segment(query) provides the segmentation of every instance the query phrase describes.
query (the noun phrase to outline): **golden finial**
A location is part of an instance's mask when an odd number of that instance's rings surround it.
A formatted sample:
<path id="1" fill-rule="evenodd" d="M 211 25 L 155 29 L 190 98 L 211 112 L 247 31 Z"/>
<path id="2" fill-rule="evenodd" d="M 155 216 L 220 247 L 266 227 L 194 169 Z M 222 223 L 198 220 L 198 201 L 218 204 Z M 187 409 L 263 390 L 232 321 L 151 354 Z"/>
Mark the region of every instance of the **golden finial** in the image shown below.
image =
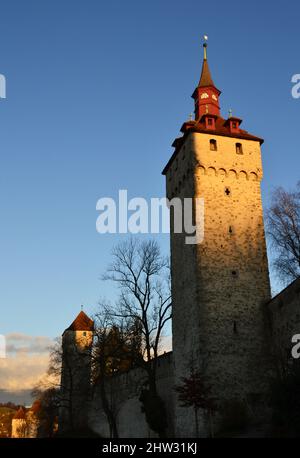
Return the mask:
<path id="1" fill-rule="evenodd" d="M 204 42 L 203 46 L 204 52 L 204 60 L 207 60 L 207 46 L 208 36 L 206 35 L 204 35 Z"/>

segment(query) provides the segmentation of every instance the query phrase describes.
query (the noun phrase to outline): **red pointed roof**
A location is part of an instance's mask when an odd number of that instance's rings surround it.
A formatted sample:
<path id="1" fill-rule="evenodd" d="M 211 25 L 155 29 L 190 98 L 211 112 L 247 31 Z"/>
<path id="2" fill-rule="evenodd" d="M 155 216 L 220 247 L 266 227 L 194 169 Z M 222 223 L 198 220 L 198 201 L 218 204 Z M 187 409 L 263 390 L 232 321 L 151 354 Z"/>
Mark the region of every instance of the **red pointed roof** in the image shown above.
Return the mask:
<path id="1" fill-rule="evenodd" d="M 211 86 L 215 87 L 214 83 L 212 79 L 208 63 L 207 59 L 204 59 L 203 62 L 201 75 L 198 87 L 204 87 Z"/>
<path id="2" fill-rule="evenodd" d="M 204 55 L 203 59 L 202 68 L 200 79 L 198 85 L 193 94 L 192 97 L 196 97 L 195 96 L 197 92 L 197 89 L 206 87 L 210 87 L 215 89 L 219 94 L 220 96 L 221 92 L 217 87 L 216 87 L 212 78 L 207 58 L 207 45 L 205 42 L 203 46 L 204 51 Z"/>
<path id="3" fill-rule="evenodd" d="M 221 115 L 218 95 L 222 94 L 220 90 L 216 88 L 212 79 L 207 59 L 207 44 L 204 42 L 204 56 L 200 80 L 192 96 L 195 101 L 195 120 L 190 120 L 184 123 L 181 129 L 183 136 L 176 138 L 172 145 L 175 149 L 169 161 L 163 170 L 162 174 L 166 174 L 168 169 L 176 157 L 181 147 L 189 134 L 193 132 L 198 133 L 205 133 L 214 136 L 221 136 L 232 137 L 238 139 L 242 139 L 256 141 L 261 144 L 265 141 L 262 138 L 255 136 L 240 128 L 242 120 L 239 118 L 230 116 L 230 119 L 224 119 Z M 214 118 L 210 128 L 206 122 L 208 118 Z M 236 126 L 233 126 L 231 121 L 235 122 Z"/>
<path id="4" fill-rule="evenodd" d="M 94 323 L 82 310 L 78 315 L 72 323 L 67 329 L 67 330 L 78 331 L 93 331 L 94 329 Z"/>
<path id="5" fill-rule="evenodd" d="M 207 45 L 205 42 L 203 46 L 204 51 L 204 55 L 201 74 L 199 82 L 192 95 L 195 101 L 195 119 L 199 119 L 203 114 L 208 113 L 213 114 L 220 115 L 220 109 L 218 97 L 220 96 L 221 92 L 215 85 L 211 75 L 210 69 L 208 64 L 207 55 Z"/>
<path id="6" fill-rule="evenodd" d="M 15 414 L 13 418 L 14 419 L 26 419 L 26 413 L 25 409 L 21 406 Z"/>

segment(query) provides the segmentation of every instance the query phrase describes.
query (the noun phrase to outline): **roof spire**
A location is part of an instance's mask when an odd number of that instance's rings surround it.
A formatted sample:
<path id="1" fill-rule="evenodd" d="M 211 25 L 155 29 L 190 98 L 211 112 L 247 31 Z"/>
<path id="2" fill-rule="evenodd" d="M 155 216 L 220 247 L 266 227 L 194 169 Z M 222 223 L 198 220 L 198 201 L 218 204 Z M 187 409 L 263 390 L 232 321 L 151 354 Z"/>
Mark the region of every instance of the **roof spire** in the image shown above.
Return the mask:
<path id="1" fill-rule="evenodd" d="M 210 71 L 207 58 L 207 44 L 208 36 L 204 34 L 203 52 L 204 52 L 201 75 L 199 82 L 192 96 L 195 101 L 195 120 L 201 119 L 201 116 L 208 113 L 213 115 L 220 116 L 219 94 L 220 96 L 221 92 L 216 87 L 213 81 Z"/>
<path id="2" fill-rule="evenodd" d="M 214 85 L 214 83 L 212 79 L 208 63 L 207 56 L 207 44 L 208 36 L 204 34 L 203 53 L 204 51 L 203 59 L 202 70 L 200 80 L 198 86 L 199 87 L 215 86 Z"/>
<path id="3" fill-rule="evenodd" d="M 206 35 L 204 35 L 204 41 L 203 45 L 204 55 L 204 60 L 207 60 L 207 46 L 208 36 Z"/>

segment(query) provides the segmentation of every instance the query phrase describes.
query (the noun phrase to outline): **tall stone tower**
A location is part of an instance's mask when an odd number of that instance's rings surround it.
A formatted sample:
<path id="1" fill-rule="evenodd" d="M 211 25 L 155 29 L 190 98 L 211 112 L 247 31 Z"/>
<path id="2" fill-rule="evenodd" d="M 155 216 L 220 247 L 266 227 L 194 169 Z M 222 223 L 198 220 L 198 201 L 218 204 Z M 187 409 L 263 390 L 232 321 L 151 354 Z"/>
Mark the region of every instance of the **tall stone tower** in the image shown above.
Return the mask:
<path id="1" fill-rule="evenodd" d="M 173 312 L 173 347 L 176 384 L 182 376 L 188 376 L 191 370 L 199 370 L 212 390 L 211 395 L 218 400 L 219 412 L 215 417 L 216 428 L 220 427 L 220 419 L 238 402 L 257 418 L 262 410 L 268 383 L 269 362 L 267 356 L 267 342 L 264 324 L 264 304 L 270 297 L 270 290 L 260 186 L 262 178 L 261 146 L 263 140 L 241 129 L 242 119 L 230 115 L 226 120 L 221 116 L 219 98 L 221 93 L 213 82 L 207 60 L 207 46 L 205 42 L 202 71 L 199 83 L 192 96 L 195 103 L 195 119 L 184 122 L 181 131 L 183 135 L 174 141 L 175 151 L 164 169 L 168 198 L 204 198 L 204 241 L 198 244 L 186 244 L 186 234 L 174 233 L 174 223 L 171 217 L 171 257 Z M 176 406 L 176 436 L 191 437 L 194 433 L 192 412 Z M 201 430 L 205 434 L 207 424 L 204 417 Z"/>
<path id="2" fill-rule="evenodd" d="M 93 339 L 94 323 L 82 310 L 73 322 L 64 332 L 62 336 L 62 359 L 61 382 L 61 393 L 62 401 L 59 416 L 59 432 L 62 433 L 68 431 L 86 429 L 88 422 L 88 413 L 90 397 L 91 367 L 91 352 Z"/>

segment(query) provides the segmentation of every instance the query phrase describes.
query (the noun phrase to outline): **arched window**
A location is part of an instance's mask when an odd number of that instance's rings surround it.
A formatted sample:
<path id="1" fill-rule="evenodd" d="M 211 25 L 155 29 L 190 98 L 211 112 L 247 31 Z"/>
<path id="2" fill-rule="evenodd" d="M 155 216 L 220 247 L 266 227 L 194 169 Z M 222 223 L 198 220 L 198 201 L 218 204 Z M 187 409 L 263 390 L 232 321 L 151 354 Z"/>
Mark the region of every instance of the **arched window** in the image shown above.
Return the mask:
<path id="1" fill-rule="evenodd" d="M 217 151 L 217 141 L 214 139 L 210 139 L 210 150 L 213 151 Z"/>

